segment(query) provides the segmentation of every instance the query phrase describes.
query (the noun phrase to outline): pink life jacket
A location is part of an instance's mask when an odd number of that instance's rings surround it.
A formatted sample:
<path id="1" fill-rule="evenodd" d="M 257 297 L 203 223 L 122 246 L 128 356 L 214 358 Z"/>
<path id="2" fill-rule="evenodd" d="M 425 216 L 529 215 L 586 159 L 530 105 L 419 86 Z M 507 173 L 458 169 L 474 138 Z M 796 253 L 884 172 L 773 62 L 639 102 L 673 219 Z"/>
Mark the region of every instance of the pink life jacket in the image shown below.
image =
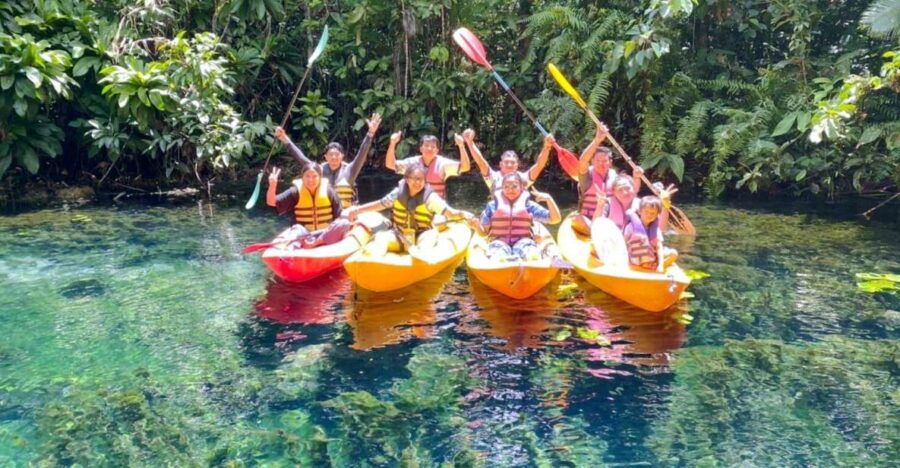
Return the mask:
<path id="1" fill-rule="evenodd" d="M 581 213 L 588 218 L 592 218 L 597 205 L 597 195 L 598 191 L 602 191 L 609 198 L 612 194 L 612 183 L 615 178 L 615 172 L 611 168 L 607 173 L 606 179 L 594 171 L 593 167 L 589 167 L 588 173 L 591 178 L 591 183 L 587 190 L 582 194 L 581 207 Z"/>
<path id="2" fill-rule="evenodd" d="M 446 187 L 440 160 L 441 156 L 440 155 L 436 155 L 430 164 L 426 166 L 426 170 L 425 179 L 427 184 L 442 198 L 446 199 Z M 420 163 L 424 166 L 424 158 L 419 156 Z"/>
<path id="3" fill-rule="evenodd" d="M 656 269 L 658 257 L 657 254 L 658 242 L 657 235 L 659 228 L 659 218 L 653 221 L 649 227 L 645 227 L 638 214 L 633 212 L 628 212 L 628 225 L 631 229 L 630 234 L 626 240 L 628 249 L 629 260 L 631 264 L 640 266 L 650 269 Z"/>
<path id="4" fill-rule="evenodd" d="M 608 200 L 609 209 L 608 218 L 614 222 L 623 231 L 628 220 L 629 210 L 631 210 L 632 206 L 625 207 L 615 196 L 611 196 Z M 630 204 L 633 205 L 634 201 Z"/>
<path id="5" fill-rule="evenodd" d="M 500 240 L 512 246 L 520 239 L 532 237 L 532 231 L 533 219 L 531 214 L 527 211 L 526 206 L 529 195 L 527 192 L 523 192 L 511 205 L 499 191 L 495 195 L 497 207 L 491 219 L 489 233 L 492 238 Z"/>

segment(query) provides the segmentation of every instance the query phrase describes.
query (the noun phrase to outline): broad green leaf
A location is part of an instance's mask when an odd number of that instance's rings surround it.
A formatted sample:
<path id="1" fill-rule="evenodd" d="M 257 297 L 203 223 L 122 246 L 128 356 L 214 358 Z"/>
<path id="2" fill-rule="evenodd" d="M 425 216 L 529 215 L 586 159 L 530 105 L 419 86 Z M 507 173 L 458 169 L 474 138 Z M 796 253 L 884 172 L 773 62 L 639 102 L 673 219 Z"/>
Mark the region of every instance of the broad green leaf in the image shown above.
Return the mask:
<path id="1" fill-rule="evenodd" d="M 669 166 L 672 172 L 676 177 L 679 181 L 682 181 L 684 173 L 684 161 L 681 156 L 673 154 L 669 154 L 668 157 Z"/>
<path id="2" fill-rule="evenodd" d="M 39 165 L 39 159 L 34 149 L 29 145 L 23 145 L 22 149 L 18 152 L 17 157 L 18 162 L 32 174 L 38 173 Z"/>
<path id="3" fill-rule="evenodd" d="M 73 68 L 72 75 L 76 77 L 81 76 L 85 74 L 89 71 L 91 67 L 99 65 L 100 61 L 99 58 L 91 56 L 85 56 L 78 60 Z"/>
<path id="4" fill-rule="evenodd" d="M 13 105 L 15 111 L 19 116 L 24 118 L 27 114 L 28 106 L 27 102 L 23 99 L 16 99 Z"/>
<path id="5" fill-rule="evenodd" d="M 887 292 L 900 290 L 900 285 L 892 281 L 884 279 L 879 279 L 875 280 L 869 280 L 856 283 L 859 289 L 865 292 L 872 293 Z"/>
<path id="6" fill-rule="evenodd" d="M 794 123 L 797 118 L 798 112 L 791 112 L 784 117 L 776 126 L 771 136 L 773 137 L 782 135 L 788 132 L 792 127 Z"/>
<path id="7" fill-rule="evenodd" d="M 878 126 L 871 126 L 866 128 L 860 137 L 858 144 L 860 146 L 870 143 L 876 140 L 881 136 L 882 132 L 882 128 Z"/>
<path id="8" fill-rule="evenodd" d="M 33 67 L 27 66 L 29 67 L 25 67 L 25 74 L 29 81 L 31 81 L 36 88 L 40 87 L 42 80 L 42 76 L 39 70 Z"/>
<path id="9" fill-rule="evenodd" d="M 809 124 L 812 116 L 812 112 L 798 112 L 797 121 L 797 127 L 799 131 L 804 132 L 809 128 Z"/>
<path id="10" fill-rule="evenodd" d="M 798 182 L 802 181 L 805 177 L 807 173 L 808 172 L 804 169 L 798 172 L 795 178 L 796 181 Z"/>
<path id="11" fill-rule="evenodd" d="M 0 89 L 5 90 L 6 90 L 12 87 L 15 81 L 15 77 L 12 75 L 4 75 L 0 80 Z"/>

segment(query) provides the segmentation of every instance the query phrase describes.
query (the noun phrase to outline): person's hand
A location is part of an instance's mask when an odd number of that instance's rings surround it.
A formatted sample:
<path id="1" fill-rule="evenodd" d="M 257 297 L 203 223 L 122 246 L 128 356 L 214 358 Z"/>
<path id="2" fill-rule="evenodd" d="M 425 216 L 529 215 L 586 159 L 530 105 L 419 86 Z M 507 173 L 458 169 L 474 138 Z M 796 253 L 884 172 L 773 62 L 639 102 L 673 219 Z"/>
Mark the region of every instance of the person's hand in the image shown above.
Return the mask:
<path id="1" fill-rule="evenodd" d="M 367 121 L 368 129 L 368 135 L 373 138 L 381 122 L 381 117 L 379 113 L 375 112 Z"/>
<path id="2" fill-rule="evenodd" d="M 552 198 L 548 193 L 544 192 L 536 191 L 536 190 L 532 192 L 532 196 L 535 201 L 540 202 L 545 202 L 551 200 Z"/>
<path id="3" fill-rule="evenodd" d="M 667 210 L 672 206 L 671 198 L 678 190 L 674 183 L 669 185 L 669 186 L 659 191 L 659 197 L 665 209 Z"/>
<path id="4" fill-rule="evenodd" d="M 635 166 L 633 170 L 633 177 L 636 181 L 642 178 L 645 173 L 645 172 L 642 167 L 638 166 Z"/>
<path id="5" fill-rule="evenodd" d="M 279 140 L 284 143 L 288 143 L 288 138 L 285 131 L 282 127 L 278 126 L 275 130 L 275 137 Z"/>
<path id="6" fill-rule="evenodd" d="M 548 135 L 544 137 L 543 144 L 545 148 L 548 148 L 552 146 L 556 143 L 555 136 L 554 138 L 553 134 L 548 134 Z"/>
<path id="7" fill-rule="evenodd" d="M 354 206 L 352 206 L 343 210 L 342 215 L 342 216 L 346 216 L 350 221 L 355 221 L 358 215 L 358 207 Z"/>
<path id="8" fill-rule="evenodd" d="M 395 145 L 399 142 L 401 138 L 403 133 L 402 130 L 401 130 L 394 132 L 390 137 L 390 144 Z"/>
<path id="9" fill-rule="evenodd" d="M 475 136 L 475 132 L 472 128 L 467 128 L 467 129 L 463 131 L 463 136 L 466 142 L 470 144 L 474 143 Z"/>
<path id="10" fill-rule="evenodd" d="M 595 135 L 595 139 L 601 142 L 605 139 L 606 139 L 609 134 L 609 131 L 605 124 L 601 123 L 597 126 L 596 134 Z"/>
<path id="11" fill-rule="evenodd" d="M 279 182 L 280 178 L 281 171 L 278 167 L 273 167 L 273 168 L 269 175 L 268 180 L 270 185 L 272 184 L 276 184 Z"/>
<path id="12" fill-rule="evenodd" d="M 458 146 L 462 146 L 463 145 L 465 141 L 462 134 L 458 133 L 457 132 L 454 136 L 454 140 L 455 142 Z"/>
<path id="13" fill-rule="evenodd" d="M 480 221 L 474 217 L 470 217 L 472 218 L 467 218 L 466 220 L 470 227 L 474 230 L 478 231 L 481 227 Z"/>

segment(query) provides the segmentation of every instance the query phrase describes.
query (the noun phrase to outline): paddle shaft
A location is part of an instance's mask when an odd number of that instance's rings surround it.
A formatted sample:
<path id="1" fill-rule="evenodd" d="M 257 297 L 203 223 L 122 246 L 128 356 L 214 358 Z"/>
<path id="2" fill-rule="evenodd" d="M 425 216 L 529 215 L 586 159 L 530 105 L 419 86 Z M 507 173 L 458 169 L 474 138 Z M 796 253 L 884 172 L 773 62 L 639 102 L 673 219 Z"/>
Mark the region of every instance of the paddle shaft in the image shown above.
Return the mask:
<path id="1" fill-rule="evenodd" d="M 308 66 L 305 71 L 298 86 L 296 87 L 289 105 L 286 110 L 279 126 L 283 128 L 289 118 L 293 107 L 298 97 L 302 87 L 307 78 L 311 68 Z M 270 147 L 262 172 L 264 173 L 267 170 L 268 164 L 273 153 L 278 139 L 275 139 Z"/>

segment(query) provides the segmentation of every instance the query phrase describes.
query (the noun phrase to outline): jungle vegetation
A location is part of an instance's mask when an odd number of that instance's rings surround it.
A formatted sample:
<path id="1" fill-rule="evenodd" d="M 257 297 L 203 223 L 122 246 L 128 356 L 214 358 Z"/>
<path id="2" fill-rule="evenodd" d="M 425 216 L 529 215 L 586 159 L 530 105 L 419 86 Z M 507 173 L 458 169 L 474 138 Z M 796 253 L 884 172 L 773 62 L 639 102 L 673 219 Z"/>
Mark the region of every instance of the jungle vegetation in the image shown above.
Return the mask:
<path id="1" fill-rule="evenodd" d="M 258 169 L 271 141 L 271 134 L 304 70 L 306 59 L 327 23 L 332 36 L 291 114 L 290 133 L 312 155 L 333 139 L 352 146 L 360 140 L 366 115 L 381 111 L 385 129 L 405 129 L 407 148 L 421 132 L 434 132 L 447 143 L 452 133 L 472 125 L 492 155 L 510 147 L 532 157 L 540 145 L 539 135 L 485 72 L 467 60 L 449 40 L 454 28 L 466 25 L 481 37 L 495 66 L 565 145 L 578 150 L 594 133 L 583 113 L 554 84 L 543 68 L 552 61 L 568 75 L 626 148 L 656 176 L 678 182 L 711 198 L 735 191 L 827 197 L 874 191 L 897 191 L 900 171 L 900 0 L 613 0 L 609 1 L 473 0 L 0 0 L 0 176 L 11 184 L 39 180 L 103 183 L 121 178 L 177 182 L 236 177 Z M 389 132 L 382 130 L 377 148 L 382 148 Z"/>

